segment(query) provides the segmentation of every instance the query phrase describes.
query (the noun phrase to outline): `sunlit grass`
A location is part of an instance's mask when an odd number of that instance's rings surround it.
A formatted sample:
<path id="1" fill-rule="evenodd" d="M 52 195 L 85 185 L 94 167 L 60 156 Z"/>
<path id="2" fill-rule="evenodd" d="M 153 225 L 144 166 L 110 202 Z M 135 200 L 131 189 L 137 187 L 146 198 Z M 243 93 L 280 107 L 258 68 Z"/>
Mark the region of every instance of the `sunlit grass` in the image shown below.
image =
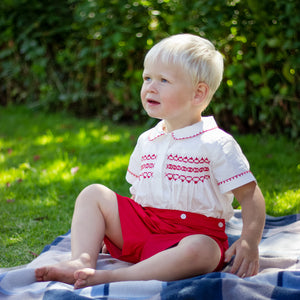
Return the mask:
<path id="1" fill-rule="evenodd" d="M 296 212 L 300 213 L 300 188 L 294 188 L 296 189 L 292 189 L 279 193 L 274 193 L 276 192 L 271 193 L 267 192 L 265 195 L 265 199 L 269 214 L 274 215 L 278 211 L 280 211 L 280 215 L 292 214 L 292 213 Z"/>
<path id="2" fill-rule="evenodd" d="M 283 136 L 272 136 L 246 135 L 237 138 L 250 163 L 252 172 L 254 173 L 264 195 L 266 202 L 267 213 L 275 216 L 296 213 L 300 213 L 300 170 L 299 166 L 300 162 L 300 147 L 299 140 L 290 141 Z"/>
<path id="3" fill-rule="evenodd" d="M 124 179 L 130 155 L 135 143 L 136 139 L 142 128 L 131 128 L 103 122 L 95 118 L 91 120 L 81 120 L 62 114 L 47 115 L 43 113 L 35 113 L 22 108 L 0 108 L 0 217 L 1 221 L 0 232 L 0 267 L 5 267 L 27 263 L 35 257 L 32 253 L 40 253 L 44 246 L 51 242 L 55 237 L 68 231 L 70 226 L 74 203 L 78 194 L 85 186 L 96 182 L 104 184 L 121 194 L 129 195 L 128 186 Z"/>
<path id="4" fill-rule="evenodd" d="M 0 267 L 9 267 L 27 263 L 40 253 L 44 246 L 52 242 L 58 235 L 63 234 L 69 230 L 75 200 L 79 192 L 88 185 L 97 182 L 105 185 L 123 195 L 129 195 L 129 186 L 124 179 L 130 155 L 136 142 L 138 135 L 144 130 L 143 126 L 122 126 L 95 118 L 88 120 L 78 119 L 62 113 L 56 114 L 49 114 L 33 112 L 21 107 L 0 108 L 0 254 Z M 300 172 L 299 145 L 294 141 L 289 141 L 283 137 L 262 137 L 258 135 L 236 136 L 250 162 L 252 171 L 257 179 L 266 199 L 267 213 L 275 216 L 300 212 L 300 198 L 299 182 Z"/>

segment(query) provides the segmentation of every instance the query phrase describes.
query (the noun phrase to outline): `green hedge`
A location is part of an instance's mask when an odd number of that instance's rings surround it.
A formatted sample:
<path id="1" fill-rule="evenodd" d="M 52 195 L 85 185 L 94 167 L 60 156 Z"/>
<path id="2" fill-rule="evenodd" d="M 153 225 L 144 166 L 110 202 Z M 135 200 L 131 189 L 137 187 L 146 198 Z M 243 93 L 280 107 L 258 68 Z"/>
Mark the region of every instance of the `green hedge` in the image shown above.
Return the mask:
<path id="1" fill-rule="evenodd" d="M 207 112 L 215 114 L 221 125 L 227 129 L 243 132 L 256 131 L 284 133 L 296 138 L 300 130 L 299 75 L 299 29 L 300 13 L 297 1 L 287 0 L 239 0 L 194 0 L 128 0 L 1 0 L 0 7 L 0 102 L 3 106 L 9 103 L 26 103 L 34 107 L 50 110 L 65 109 L 86 115 L 95 114 L 111 118 L 116 121 L 125 120 L 143 121 L 145 117 L 140 105 L 139 96 L 143 58 L 147 50 L 160 39 L 169 35 L 184 32 L 198 34 L 211 40 L 225 56 L 225 72 L 223 82 Z"/>

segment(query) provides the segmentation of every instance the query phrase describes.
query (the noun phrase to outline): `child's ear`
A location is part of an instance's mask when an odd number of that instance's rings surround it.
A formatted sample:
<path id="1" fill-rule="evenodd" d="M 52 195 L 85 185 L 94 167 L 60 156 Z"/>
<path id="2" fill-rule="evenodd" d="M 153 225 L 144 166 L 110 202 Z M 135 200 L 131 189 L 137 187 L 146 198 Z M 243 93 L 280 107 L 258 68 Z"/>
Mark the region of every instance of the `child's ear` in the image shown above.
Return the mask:
<path id="1" fill-rule="evenodd" d="M 209 88 L 207 84 L 203 82 L 199 82 L 197 86 L 195 91 L 194 102 L 195 105 L 199 105 L 203 104 L 203 103 L 206 99 L 208 95 L 209 89 Z"/>

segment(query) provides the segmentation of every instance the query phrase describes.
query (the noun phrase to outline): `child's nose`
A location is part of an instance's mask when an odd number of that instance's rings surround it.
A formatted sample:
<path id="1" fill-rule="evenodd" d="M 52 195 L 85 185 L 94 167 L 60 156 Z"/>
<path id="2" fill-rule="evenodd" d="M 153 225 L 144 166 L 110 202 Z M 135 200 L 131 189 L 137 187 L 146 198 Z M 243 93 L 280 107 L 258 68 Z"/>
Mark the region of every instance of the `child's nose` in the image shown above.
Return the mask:
<path id="1" fill-rule="evenodd" d="M 157 92 L 157 85 L 155 81 L 154 80 L 152 81 L 151 82 L 148 86 L 147 88 L 148 92 Z"/>

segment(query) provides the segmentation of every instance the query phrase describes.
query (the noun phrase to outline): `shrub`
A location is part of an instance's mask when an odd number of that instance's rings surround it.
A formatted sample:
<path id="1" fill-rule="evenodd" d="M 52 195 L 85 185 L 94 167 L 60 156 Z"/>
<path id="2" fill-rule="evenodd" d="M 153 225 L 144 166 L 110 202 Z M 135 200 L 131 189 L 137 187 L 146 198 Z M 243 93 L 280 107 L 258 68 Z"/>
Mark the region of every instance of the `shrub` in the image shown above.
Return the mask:
<path id="1" fill-rule="evenodd" d="M 207 113 L 214 113 L 222 126 L 229 130 L 279 132 L 295 137 L 299 134 L 300 123 L 299 102 L 299 52 L 298 29 L 300 17 L 298 5 L 293 0 L 247 1 L 231 0 L 226 1 L 212 0 L 191 1 L 163 0 L 67 0 L 63 1 L 53 0 L 3 0 L 0 4 L 0 103 L 27 103 L 34 107 L 50 110 L 65 109 L 86 115 L 95 114 L 111 118 L 116 121 L 123 120 L 143 121 L 145 115 L 142 111 L 139 99 L 143 58 L 147 50 L 163 37 L 182 32 L 190 32 L 210 39 L 224 55 L 226 66 L 223 82 Z"/>

